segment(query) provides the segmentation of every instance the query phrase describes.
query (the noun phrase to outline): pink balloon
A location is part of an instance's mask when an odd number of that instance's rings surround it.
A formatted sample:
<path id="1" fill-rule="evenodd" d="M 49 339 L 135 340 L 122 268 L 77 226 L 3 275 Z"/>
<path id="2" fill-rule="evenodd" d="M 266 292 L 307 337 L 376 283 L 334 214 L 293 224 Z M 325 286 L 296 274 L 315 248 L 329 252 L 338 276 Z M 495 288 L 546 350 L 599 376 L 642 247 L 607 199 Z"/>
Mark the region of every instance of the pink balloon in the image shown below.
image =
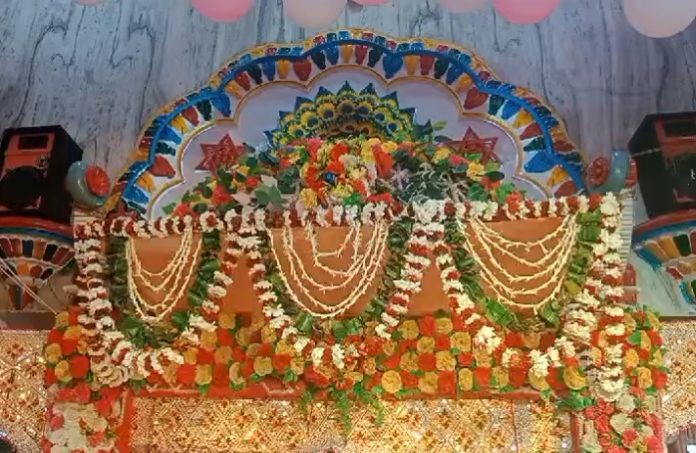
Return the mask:
<path id="1" fill-rule="evenodd" d="M 318 28 L 326 26 L 336 21 L 345 9 L 348 0 L 283 0 L 284 10 L 288 17 L 297 24 L 303 27 L 310 28 Z"/>
<path id="2" fill-rule="evenodd" d="M 204 16 L 214 21 L 223 22 L 232 22 L 237 20 L 247 14 L 249 10 L 253 7 L 255 0 L 191 0 L 192 6 L 200 12 Z"/>
<path id="3" fill-rule="evenodd" d="M 439 0 L 440 5 L 444 8 L 453 13 L 461 13 L 468 12 L 485 9 L 488 6 L 489 0 Z"/>
<path id="4" fill-rule="evenodd" d="M 351 0 L 357 3 L 363 5 L 376 5 L 385 4 L 391 2 L 391 0 Z"/>
<path id="5" fill-rule="evenodd" d="M 665 38 L 678 34 L 689 26 L 696 16 L 696 1 L 692 0 L 623 0 L 623 6 L 625 15 L 629 22 L 636 30 L 644 35 L 655 38 Z"/>
<path id="6" fill-rule="evenodd" d="M 561 0 L 491 0 L 497 11 L 511 23 L 520 24 L 534 24 L 544 19 L 552 13 L 560 4 Z"/>
<path id="7" fill-rule="evenodd" d="M 79 4 L 85 6 L 92 6 L 100 4 L 104 2 L 106 0 L 73 0 L 74 3 Z"/>

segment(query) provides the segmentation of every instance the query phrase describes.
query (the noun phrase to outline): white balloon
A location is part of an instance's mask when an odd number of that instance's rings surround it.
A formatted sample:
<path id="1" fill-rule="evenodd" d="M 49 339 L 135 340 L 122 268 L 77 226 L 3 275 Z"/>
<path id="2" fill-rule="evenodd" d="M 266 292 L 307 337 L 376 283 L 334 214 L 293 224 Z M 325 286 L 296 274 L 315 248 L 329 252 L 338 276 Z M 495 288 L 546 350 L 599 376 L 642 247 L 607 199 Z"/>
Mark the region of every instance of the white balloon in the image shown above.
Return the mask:
<path id="1" fill-rule="evenodd" d="M 489 0 L 439 0 L 440 5 L 445 9 L 453 13 L 461 13 L 475 11 L 484 9 L 489 6 Z"/>
<path id="2" fill-rule="evenodd" d="M 319 28 L 330 24 L 337 20 L 346 7 L 347 0 L 283 0 L 285 11 L 290 19 L 302 27 L 311 28 Z"/>
<path id="3" fill-rule="evenodd" d="M 624 12 L 630 24 L 638 31 L 647 36 L 655 38 L 666 38 L 679 33 L 688 27 L 696 17 L 696 0 L 623 0 Z"/>

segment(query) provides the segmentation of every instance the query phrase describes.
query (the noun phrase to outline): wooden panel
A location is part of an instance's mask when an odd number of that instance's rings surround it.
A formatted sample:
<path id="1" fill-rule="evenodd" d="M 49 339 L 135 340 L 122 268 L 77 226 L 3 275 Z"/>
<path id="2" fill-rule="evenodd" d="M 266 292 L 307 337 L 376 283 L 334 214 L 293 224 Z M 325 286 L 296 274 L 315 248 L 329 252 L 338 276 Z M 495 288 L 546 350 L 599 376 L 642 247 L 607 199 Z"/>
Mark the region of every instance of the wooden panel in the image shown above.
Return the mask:
<path id="1" fill-rule="evenodd" d="M 237 24 L 218 25 L 203 18 L 184 0 L 107 0 L 103 7 L 87 8 L 72 5 L 69 0 L 3 0 L 0 4 L 0 128 L 61 122 L 85 149 L 87 158 L 106 166 L 112 176 L 120 172 L 147 117 L 161 105 L 202 84 L 214 70 L 235 53 L 260 42 L 299 40 L 312 33 L 294 25 L 283 16 L 281 0 L 258 0 L 255 9 Z M 547 21 L 537 26 L 513 26 L 491 11 L 455 16 L 442 11 L 435 0 L 396 0 L 393 4 L 362 9 L 350 8 L 335 25 L 373 27 L 397 36 L 429 36 L 457 42 L 477 50 L 497 71 L 499 76 L 517 85 L 528 86 L 548 98 L 567 120 L 572 137 L 590 153 L 607 152 L 613 147 L 623 147 L 646 112 L 696 109 L 696 25 L 681 35 L 667 40 L 650 40 L 633 31 L 624 18 L 619 0 L 569 0 Z"/>

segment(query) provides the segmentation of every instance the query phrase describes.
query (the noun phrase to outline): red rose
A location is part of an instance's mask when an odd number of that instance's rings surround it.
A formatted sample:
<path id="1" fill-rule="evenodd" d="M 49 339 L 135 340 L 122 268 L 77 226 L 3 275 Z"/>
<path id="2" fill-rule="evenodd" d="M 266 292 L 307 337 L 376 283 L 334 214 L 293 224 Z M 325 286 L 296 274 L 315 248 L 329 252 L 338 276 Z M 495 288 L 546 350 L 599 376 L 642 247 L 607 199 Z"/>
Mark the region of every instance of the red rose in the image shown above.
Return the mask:
<path id="1" fill-rule="evenodd" d="M 52 416 L 49 422 L 49 425 L 52 431 L 55 431 L 61 428 L 64 424 L 64 418 L 62 415 L 58 414 L 53 416 Z"/>
<path id="2" fill-rule="evenodd" d="M 525 385 L 526 381 L 527 374 L 527 370 L 523 368 L 511 368 L 509 371 L 509 382 L 511 386 L 515 388 L 519 388 Z"/>
<path id="3" fill-rule="evenodd" d="M 653 385 L 658 389 L 663 389 L 666 387 L 668 380 L 667 374 L 662 371 L 658 369 L 652 369 L 652 375 Z"/>
<path id="4" fill-rule="evenodd" d="M 367 202 L 377 204 L 377 203 L 392 204 L 394 201 L 393 197 L 391 193 L 382 193 L 380 194 L 376 194 L 372 195 L 367 198 Z"/>
<path id="5" fill-rule="evenodd" d="M 609 433 L 611 428 L 610 429 L 609 417 L 605 414 L 603 414 L 596 418 L 594 422 L 597 429 L 600 434 L 604 434 Z"/>
<path id="6" fill-rule="evenodd" d="M 234 342 L 234 339 L 232 335 L 229 331 L 229 330 L 221 328 L 217 328 L 217 335 L 218 341 L 221 346 L 232 346 Z"/>
<path id="7" fill-rule="evenodd" d="M 598 418 L 602 413 L 599 407 L 595 406 L 591 406 L 585 409 L 585 417 L 589 420 L 594 420 Z"/>
<path id="8" fill-rule="evenodd" d="M 402 354 L 410 350 L 412 350 L 416 348 L 417 343 L 415 339 L 411 339 L 407 340 L 401 340 L 398 344 L 400 353 Z"/>
<path id="9" fill-rule="evenodd" d="M 62 339 L 63 334 L 60 330 L 53 328 L 49 333 L 47 339 L 47 344 L 55 343 L 59 343 Z"/>
<path id="10" fill-rule="evenodd" d="M 505 339 L 505 345 L 509 348 L 522 348 L 524 345 L 524 340 L 521 334 L 517 332 L 509 332 Z"/>
<path id="11" fill-rule="evenodd" d="M 456 167 L 464 164 L 467 163 L 466 159 L 456 154 L 452 154 L 449 159 L 450 163 L 453 167 Z"/>
<path id="12" fill-rule="evenodd" d="M 67 356 L 72 354 L 76 352 L 77 348 L 78 341 L 73 339 L 67 339 L 63 338 L 60 342 L 61 350 L 64 356 Z"/>
<path id="13" fill-rule="evenodd" d="M 434 316 L 424 316 L 418 320 L 420 332 L 422 336 L 434 336 L 436 331 L 436 324 Z"/>
<path id="14" fill-rule="evenodd" d="M 663 444 L 660 438 L 654 435 L 652 435 L 646 439 L 646 446 L 649 453 L 660 453 L 664 452 Z"/>
<path id="15" fill-rule="evenodd" d="M 663 343 L 660 333 L 656 330 L 648 330 L 647 333 L 650 339 L 652 344 L 657 346 L 661 346 Z"/>
<path id="16" fill-rule="evenodd" d="M 313 366 L 309 366 L 305 372 L 305 377 L 307 381 L 313 383 L 319 387 L 327 387 L 329 384 L 329 379 L 324 375 L 316 371 Z"/>
<path id="17" fill-rule="evenodd" d="M 457 356 L 457 360 L 460 365 L 464 367 L 470 367 L 473 365 L 474 359 L 473 354 L 469 353 L 462 353 Z"/>
<path id="18" fill-rule="evenodd" d="M 400 373 L 404 387 L 410 389 L 417 388 L 419 382 L 419 378 L 408 371 L 402 370 Z"/>
<path id="19" fill-rule="evenodd" d="M 378 174 L 380 177 L 385 178 L 389 176 L 392 170 L 393 166 L 393 158 L 391 154 L 382 151 L 374 152 L 375 161 Z"/>
<path id="20" fill-rule="evenodd" d="M 57 379 L 55 375 L 54 370 L 53 368 L 46 368 L 44 379 L 45 384 L 47 387 L 57 383 Z"/>
<path id="21" fill-rule="evenodd" d="M 418 359 L 419 368 L 423 371 L 431 371 L 435 370 L 436 366 L 436 358 L 434 354 L 430 353 L 424 353 L 419 356 Z"/>
<path id="22" fill-rule="evenodd" d="M 232 356 L 233 361 L 238 362 L 244 362 L 246 359 L 246 354 L 243 348 L 239 347 L 237 347 L 233 349 Z"/>
<path id="23" fill-rule="evenodd" d="M 195 380 L 196 369 L 194 365 L 188 364 L 183 364 L 178 368 L 177 373 L 177 381 L 183 385 L 190 386 L 194 384 Z"/>
<path id="24" fill-rule="evenodd" d="M 399 367 L 401 356 L 397 354 L 394 355 L 384 360 L 383 365 L 386 369 L 393 370 Z"/>
<path id="25" fill-rule="evenodd" d="M 258 354 L 260 356 L 269 357 L 273 355 L 274 353 L 274 347 L 272 344 L 268 343 L 263 343 L 259 349 Z"/>
<path id="26" fill-rule="evenodd" d="M 379 355 L 382 351 L 382 341 L 377 337 L 367 337 L 364 343 L 365 350 L 369 356 L 374 356 Z"/>
<path id="27" fill-rule="evenodd" d="M 459 331 L 457 332 L 466 331 L 466 325 L 462 316 L 461 316 L 456 315 L 452 316 L 453 327 L 454 331 Z"/>
<path id="28" fill-rule="evenodd" d="M 602 195 L 596 193 L 589 196 L 589 204 L 590 210 L 596 210 L 600 205 L 602 201 Z"/>
<path id="29" fill-rule="evenodd" d="M 450 339 L 448 335 L 438 335 L 435 339 L 435 348 L 440 351 L 445 350 L 449 350 L 451 347 Z"/>
<path id="30" fill-rule="evenodd" d="M 326 168 L 328 172 L 331 172 L 337 175 L 341 175 L 345 172 L 345 168 L 344 164 L 339 161 L 330 161 Z"/>
<path id="31" fill-rule="evenodd" d="M 229 202 L 232 198 L 227 188 L 221 184 L 217 184 L 213 191 L 212 198 L 212 202 L 216 205 L 221 205 Z"/>
<path id="32" fill-rule="evenodd" d="M 307 151 L 309 152 L 311 160 L 316 160 L 318 153 L 319 150 L 323 143 L 323 140 L 319 138 L 311 138 L 307 140 Z"/>
<path id="33" fill-rule="evenodd" d="M 214 352 L 209 350 L 200 348 L 198 351 L 197 358 L 197 363 L 200 364 L 213 364 L 214 362 Z"/>
<path id="34" fill-rule="evenodd" d="M 455 395 L 456 391 L 456 374 L 452 371 L 441 371 L 438 376 L 438 388 L 440 395 L 451 396 Z"/>
<path id="35" fill-rule="evenodd" d="M 292 360 L 292 356 L 288 354 L 277 354 L 272 357 L 272 363 L 274 368 L 280 373 L 285 373 L 290 364 Z"/>
<path id="36" fill-rule="evenodd" d="M 111 413 L 112 409 L 112 401 L 103 398 L 94 403 L 94 407 L 99 414 L 104 417 L 108 417 Z"/>
<path id="37" fill-rule="evenodd" d="M 553 390 L 558 391 L 566 390 L 566 386 L 562 379 L 561 373 L 559 369 L 551 367 L 547 376 L 546 377 L 547 382 Z"/>
<path id="38" fill-rule="evenodd" d="M 539 349 L 543 351 L 547 350 L 550 346 L 554 344 L 556 337 L 556 332 L 547 332 L 541 336 L 540 341 Z"/>
<path id="39" fill-rule="evenodd" d="M 88 436 L 88 441 L 90 446 L 95 447 L 101 444 L 105 439 L 105 434 L 102 430 L 101 432 L 97 432 L 92 434 Z"/>
<path id="40" fill-rule="evenodd" d="M 180 204 L 175 208 L 173 212 L 173 216 L 182 217 L 188 216 L 192 216 L 194 213 L 189 203 L 183 203 L 181 204 Z"/>
<path id="41" fill-rule="evenodd" d="M 638 348 L 640 349 L 637 349 L 638 355 L 641 360 L 646 361 L 650 359 L 650 351 L 642 348 Z"/>
<path id="42" fill-rule="evenodd" d="M 86 404 L 90 401 L 91 397 L 91 390 L 88 384 L 83 381 L 71 390 L 71 401 L 79 403 Z"/>
<path id="43" fill-rule="evenodd" d="M 227 365 L 220 364 L 216 364 L 213 369 L 213 385 L 222 387 L 229 385 L 229 370 Z"/>
<path id="44" fill-rule="evenodd" d="M 343 142 L 339 142 L 334 145 L 331 151 L 330 156 L 331 160 L 338 161 L 342 155 L 349 153 L 350 150 L 348 146 Z"/>
<path id="45" fill-rule="evenodd" d="M 627 447 L 632 447 L 638 438 L 638 434 L 637 432 L 634 428 L 630 428 L 625 430 L 622 436 L 622 440 L 624 445 Z"/>
<path id="46" fill-rule="evenodd" d="M 478 367 L 472 371 L 475 379 L 475 380 L 479 387 L 484 389 L 489 387 L 491 376 L 491 369 L 487 367 Z"/>
<path id="47" fill-rule="evenodd" d="M 245 182 L 246 187 L 250 189 L 254 189 L 255 188 L 260 184 L 260 180 L 258 177 L 254 176 L 248 176 Z"/>
<path id="48" fill-rule="evenodd" d="M 82 355 L 78 355 L 70 358 L 70 370 L 73 377 L 77 379 L 82 379 L 86 377 L 89 371 L 90 367 L 90 361 L 86 356 Z"/>
<path id="49" fill-rule="evenodd" d="M 99 197 L 104 197 L 109 193 L 110 183 L 108 175 L 105 170 L 98 166 L 90 165 L 85 172 L 85 178 L 87 186 L 91 193 Z"/>
<path id="50" fill-rule="evenodd" d="M 254 366 L 254 359 L 252 358 L 247 358 L 244 362 L 241 368 L 241 374 L 244 378 L 248 378 L 255 373 Z"/>
<path id="51" fill-rule="evenodd" d="M 365 183 L 361 180 L 352 180 L 351 184 L 354 190 L 364 196 L 367 194 L 367 189 Z"/>

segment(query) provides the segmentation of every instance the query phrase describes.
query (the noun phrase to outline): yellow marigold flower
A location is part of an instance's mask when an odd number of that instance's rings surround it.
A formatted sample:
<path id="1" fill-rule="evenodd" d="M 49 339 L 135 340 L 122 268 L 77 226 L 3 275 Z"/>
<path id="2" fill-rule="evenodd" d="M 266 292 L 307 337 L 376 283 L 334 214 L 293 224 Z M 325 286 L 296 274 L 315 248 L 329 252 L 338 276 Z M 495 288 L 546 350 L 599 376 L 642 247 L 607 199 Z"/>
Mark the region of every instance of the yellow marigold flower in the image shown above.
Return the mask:
<path id="1" fill-rule="evenodd" d="M 335 197 L 342 198 L 346 198 L 350 196 L 353 192 L 353 188 L 351 186 L 342 183 L 337 185 L 333 188 L 332 193 Z"/>
<path id="2" fill-rule="evenodd" d="M 661 325 L 661 323 L 658 317 L 653 312 L 649 311 L 646 314 L 647 319 L 651 325 L 653 329 L 660 329 Z"/>
<path id="3" fill-rule="evenodd" d="M 473 355 L 476 361 L 477 366 L 490 367 L 492 359 L 489 353 L 483 348 L 475 348 L 473 351 Z"/>
<path id="4" fill-rule="evenodd" d="M 563 372 L 563 381 L 570 389 L 575 390 L 580 390 L 587 387 L 588 382 L 586 377 L 581 374 L 577 367 L 566 367 Z"/>
<path id="5" fill-rule="evenodd" d="M 454 370 L 456 365 L 456 361 L 453 355 L 448 351 L 439 351 L 435 354 L 436 360 L 436 368 L 441 371 L 450 371 Z"/>
<path id="6" fill-rule="evenodd" d="M 55 327 L 58 328 L 63 328 L 68 327 L 69 323 L 69 313 L 64 311 L 57 314 L 55 320 Z"/>
<path id="7" fill-rule="evenodd" d="M 382 387 L 387 393 L 394 394 L 401 390 L 403 386 L 402 380 L 400 374 L 395 371 L 391 370 L 387 371 L 382 375 L 381 382 Z"/>
<path id="8" fill-rule="evenodd" d="M 247 327 L 242 327 L 237 331 L 235 336 L 238 344 L 242 346 L 246 346 L 249 344 L 251 336 L 251 330 Z"/>
<path id="9" fill-rule="evenodd" d="M 435 346 L 435 341 L 433 337 L 421 337 L 417 343 L 417 350 L 419 354 L 428 353 L 433 353 Z"/>
<path id="10" fill-rule="evenodd" d="M 175 384 L 177 380 L 177 373 L 179 366 L 177 363 L 171 363 L 164 368 L 163 378 L 165 382 L 171 385 Z"/>
<path id="11" fill-rule="evenodd" d="M 44 356 L 46 360 L 49 364 L 57 363 L 62 356 L 62 351 L 60 345 L 56 343 L 52 343 L 47 346 L 44 351 Z"/>
<path id="12" fill-rule="evenodd" d="M 60 360 L 62 361 L 58 362 L 54 370 L 55 375 L 58 380 L 64 383 L 66 383 L 72 380 L 72 376 L 70 373 L 70 367 L 69 363 L 65 360 Z"/>
<path id="13" fill-rule="evenodd" d="M 215 331 L 204 331 L 201 335 L 201 347 L 205 349 L 214 349 L 217 343 L 217 335 Z"/>
<path id="14" fill-rule="evenodd" d="M 242 363 L 236 362 L 230 366 L 228 375 L 230 380 L 233 385 L 238 386 L 245 384 L 245 380 L 241 374 L 240 368 Z"/>
<path id="15" fill-rule="evenodd" d="M 442 317 L 443 318 L 437 318 L 435 322 L 436 328 L 436 333 L 440 335 L 446 335 L 450 333 L 453 329 L 453 324 L 451 319 Z"/>
<path id="16" fill-rule="evenodd" d="M 650 350 L 652 347 L 652 342 L 649 336 L 645 331 L 641 331 L 640 334 L 640 345 L 642 349 L 646 350 Z"/>
<path id="17" fill-rule="evenodd" d="M 265 376 L 271 374 L 273 370 L 272 360 L 268 357 L 256 357 L 254 361 L 254 365 L 253 367 L 256 374 L 260 376 Z"/>
<path id="18" fill-rule="evenodd" d="M 346 378 L 350 379 L 353 383 L 357 383 L 362 381 L 364 377 L 363 373 L 358 372 L 354 371 L 350 371 L 345 374 Z"/>
<path id="19" fill-rule="evenodd" d="M 305 363 L 304 358 L 300 357 L 295 357 L 291 360 L 290 367 L 291 371 L 296 375 L 302 375 L 304 371 L 305 367 Z"/>
<path id="20" fill-rule="evenodd" d="M 71 326 L 66 329 L 62 338 L 76 340 L 81 336 L 82 331 L 82 327 L 78 325 L 74 325 L 76 326 Z"/>
<path id="21" fill-rule="evenodd" d="M 414 352 L 410 351 L 402 355 L 400 361 L 400 365 L 401 369 L 408 371 L 414 371 L 418 370 L 418 354 Z"/>
<path id="22" fill-rule="evenodd" d="M 450 149 L 446 147 L 440 147 L 435 153 L 433 157 L 433 160 L 435 163 L 446 160 L 448 159 L 451 153 Z"/>
<path id="23" fill-rule="evenodd" d="M 247 346 L 246 352 L 247 356 L 252 357 L 253 357 L 257 356 L 259 351 L 261 348 L 261 344 L 259 343 L 253 343 Z"/>
<path id="24" fill-rule="evenodd" d="M 418 387 L 423 393 L 428 394 L 436 394 L 438 389 L 438 375 L 433 372 L 426 372 L 423 376 L 419 378 Z"/>
<path id="25" fill-rule="evenodd" d="M 186 349 L 183 354 L 185 363 L 188 364 L 196 364 L 197 362 L 197 356 L 198 352 L 197 348 L 191 347 L 187 349 Z"/>
<path id="26" fill-rule="evenodd" d="M 277 335 L 275 329 L 273 328 L 269 325 L 264 325 L 264 326 L 261 330 L 261 335 L 262 343 L 274 343 L 277 339 Z"/>
<path id="27" fill-rule="evenodd" d="M 541 335 L 540 333 L 535 332 L 533 333 L 528 333 L 523 336 L 524 346 L 530 349 L 538 349 L 540 343 Z"/>
<path id="28" fill-rule="evenodd" d="M 200 386 L 209 385 L 212 381 L 212 366 L 207 364 L 199 364 L 196 368 L 195 383 Z"/>
<path id="29" fill-rule="evenodd" d="M 313 189 L 308 188 L 304 188 L 300 193 L 299 198 L 300 201 L 304 207 L 310 209 L 316 207 L 318 203 L 317 194 Z"/>
<path id="30" fill-rule="evenodd" d="M 391 153 L 398 149 L 398 144 L 392 141 L 387 141 L 383 143 L 382 142 L 382 147 L 385 152 Z"/>
<path id="31" fill-rule="evenodd" d="M 244 166 L 241 166 L 237 167 L 236 172 L 246 176 L 249 173 L 250 167 L 242 165 Z"/>
<path id="32" fill-rule="evenodd" d="M 219 314 L 218 322 L 219 326 L 224 329 L 233 329 L 236 324 L 236 320 L 234 314 L 223 312 Z"/>
<path id="33" fill-rule="evenodd" d="M 624 316 L 623 321 L 624 327 L 625 325 L 627 335 L 629 335 L 636 329 L 637 325 L 635 318 L 630 313 L 626 313 Z"/>
<path id="34" fill-rule="evenodd" d="M 623 360 L 625 369 L 626 368 L 634 369 L 638 366 L 640 362 L 640 358 L 638 354 L 635 349 L 628 349 L 625 353 Z"/>
<path id="35" fill-rule="evenodd" d="M 659 349 L 653 353 L 653 357 L 649 363 L 650 366 L 655 367 L 660 367 L 664 366 L 664 361 L 662 353 Z"/>
<path id="36" fill-rule="evenodd" d="M 531 371 L 530 371 L 528 375 L 530 385 L 535 389 L 539 391 L 543 391 L 548 389 L 549 385 L 545 378 L 545 377 Z"/>
<path id="37" fill-rule="evenodd" d="M 417 338 L 419 334 L 419 329 L 418 325 L 416 321 L 411 319 L 405 321 L 400 325 L 398 329 L 404 339 L 411 340 Z"/>
<path id="38" fill-rule="evenodd" d="M 653 383 L 652 378 L 652 374 L 650 369 L 644 367 L 640 367 L 636 369 L 638 386 L 643 389 L 647 389 L 651 387 Z"/>
<path id="39" fill-rule="evenodd" d="M 593 365 L 597 367 L 602 365 L 603 361 L 603 355 L 601 349 L 600 349 L 596 347 L 592 347 L 591 352 L 591 357 Z"/>
<path id="40" fill-rule="evenodd" d="M 363 372 L 368 375 L 374 375 L 376 371 L 376 362 L 374 357 L 369 357 L 365 359 L 363 367 Z"/>
<path id="41" fill-rule="evenodd" d="M 388 340 L 386 340 L 383 344 L 383 350 L 385 354 L 390 356 L 394 354 L 395 353 L 397 349 L 397 345 L 394 341 Z"/>
<path id="42" fill-rule="evenodd" d="M 470 352 L 471 348 L 471 335 L 467 332 L 456 332 L 450 337 L 451 342 L 451 346 L 461 352 Z"/>
<path id="43" fill-rule="evenodd" d="M 494 382 L 495 382 L 496 388 L 502 388 L 508 385 L 509 381 L 509 375 L 507 370 L 501 367 L 493 367 L 491 373 L 492 377 Z"/>
<path id="44" fill-rule="evenodd" d="M 480 180 L 485 173 L 485 166 L 478 162 L 470 162 L 467 171 L 467 176 L 474 180 Z"/>
<path id="45" fill-rule="evenodd" d="M 229 346 L 222 346 L 215 351 L 214 358 L 216 363 L 223 364 L 227 364 L 231 360 L 232 354 L 232 348 Z"/>
<path id="46" fill-rule="evenodd" d="M 458 377 L 459 382 L 458 384 L 460 389 L 464 391 L 470 391 L 473 387 L 473 374 L 471 370 L 467 368 L 459 370 Z"/>
<path id="47" fill-rule="evenodd" d="M 275 348 L 275 353 L 279 355 L 284 354 L 293 356 L 294 354 L 295 356 L 295 350 L 288 342 L 284 340 L 281 340 L 276 343 Z"/>

